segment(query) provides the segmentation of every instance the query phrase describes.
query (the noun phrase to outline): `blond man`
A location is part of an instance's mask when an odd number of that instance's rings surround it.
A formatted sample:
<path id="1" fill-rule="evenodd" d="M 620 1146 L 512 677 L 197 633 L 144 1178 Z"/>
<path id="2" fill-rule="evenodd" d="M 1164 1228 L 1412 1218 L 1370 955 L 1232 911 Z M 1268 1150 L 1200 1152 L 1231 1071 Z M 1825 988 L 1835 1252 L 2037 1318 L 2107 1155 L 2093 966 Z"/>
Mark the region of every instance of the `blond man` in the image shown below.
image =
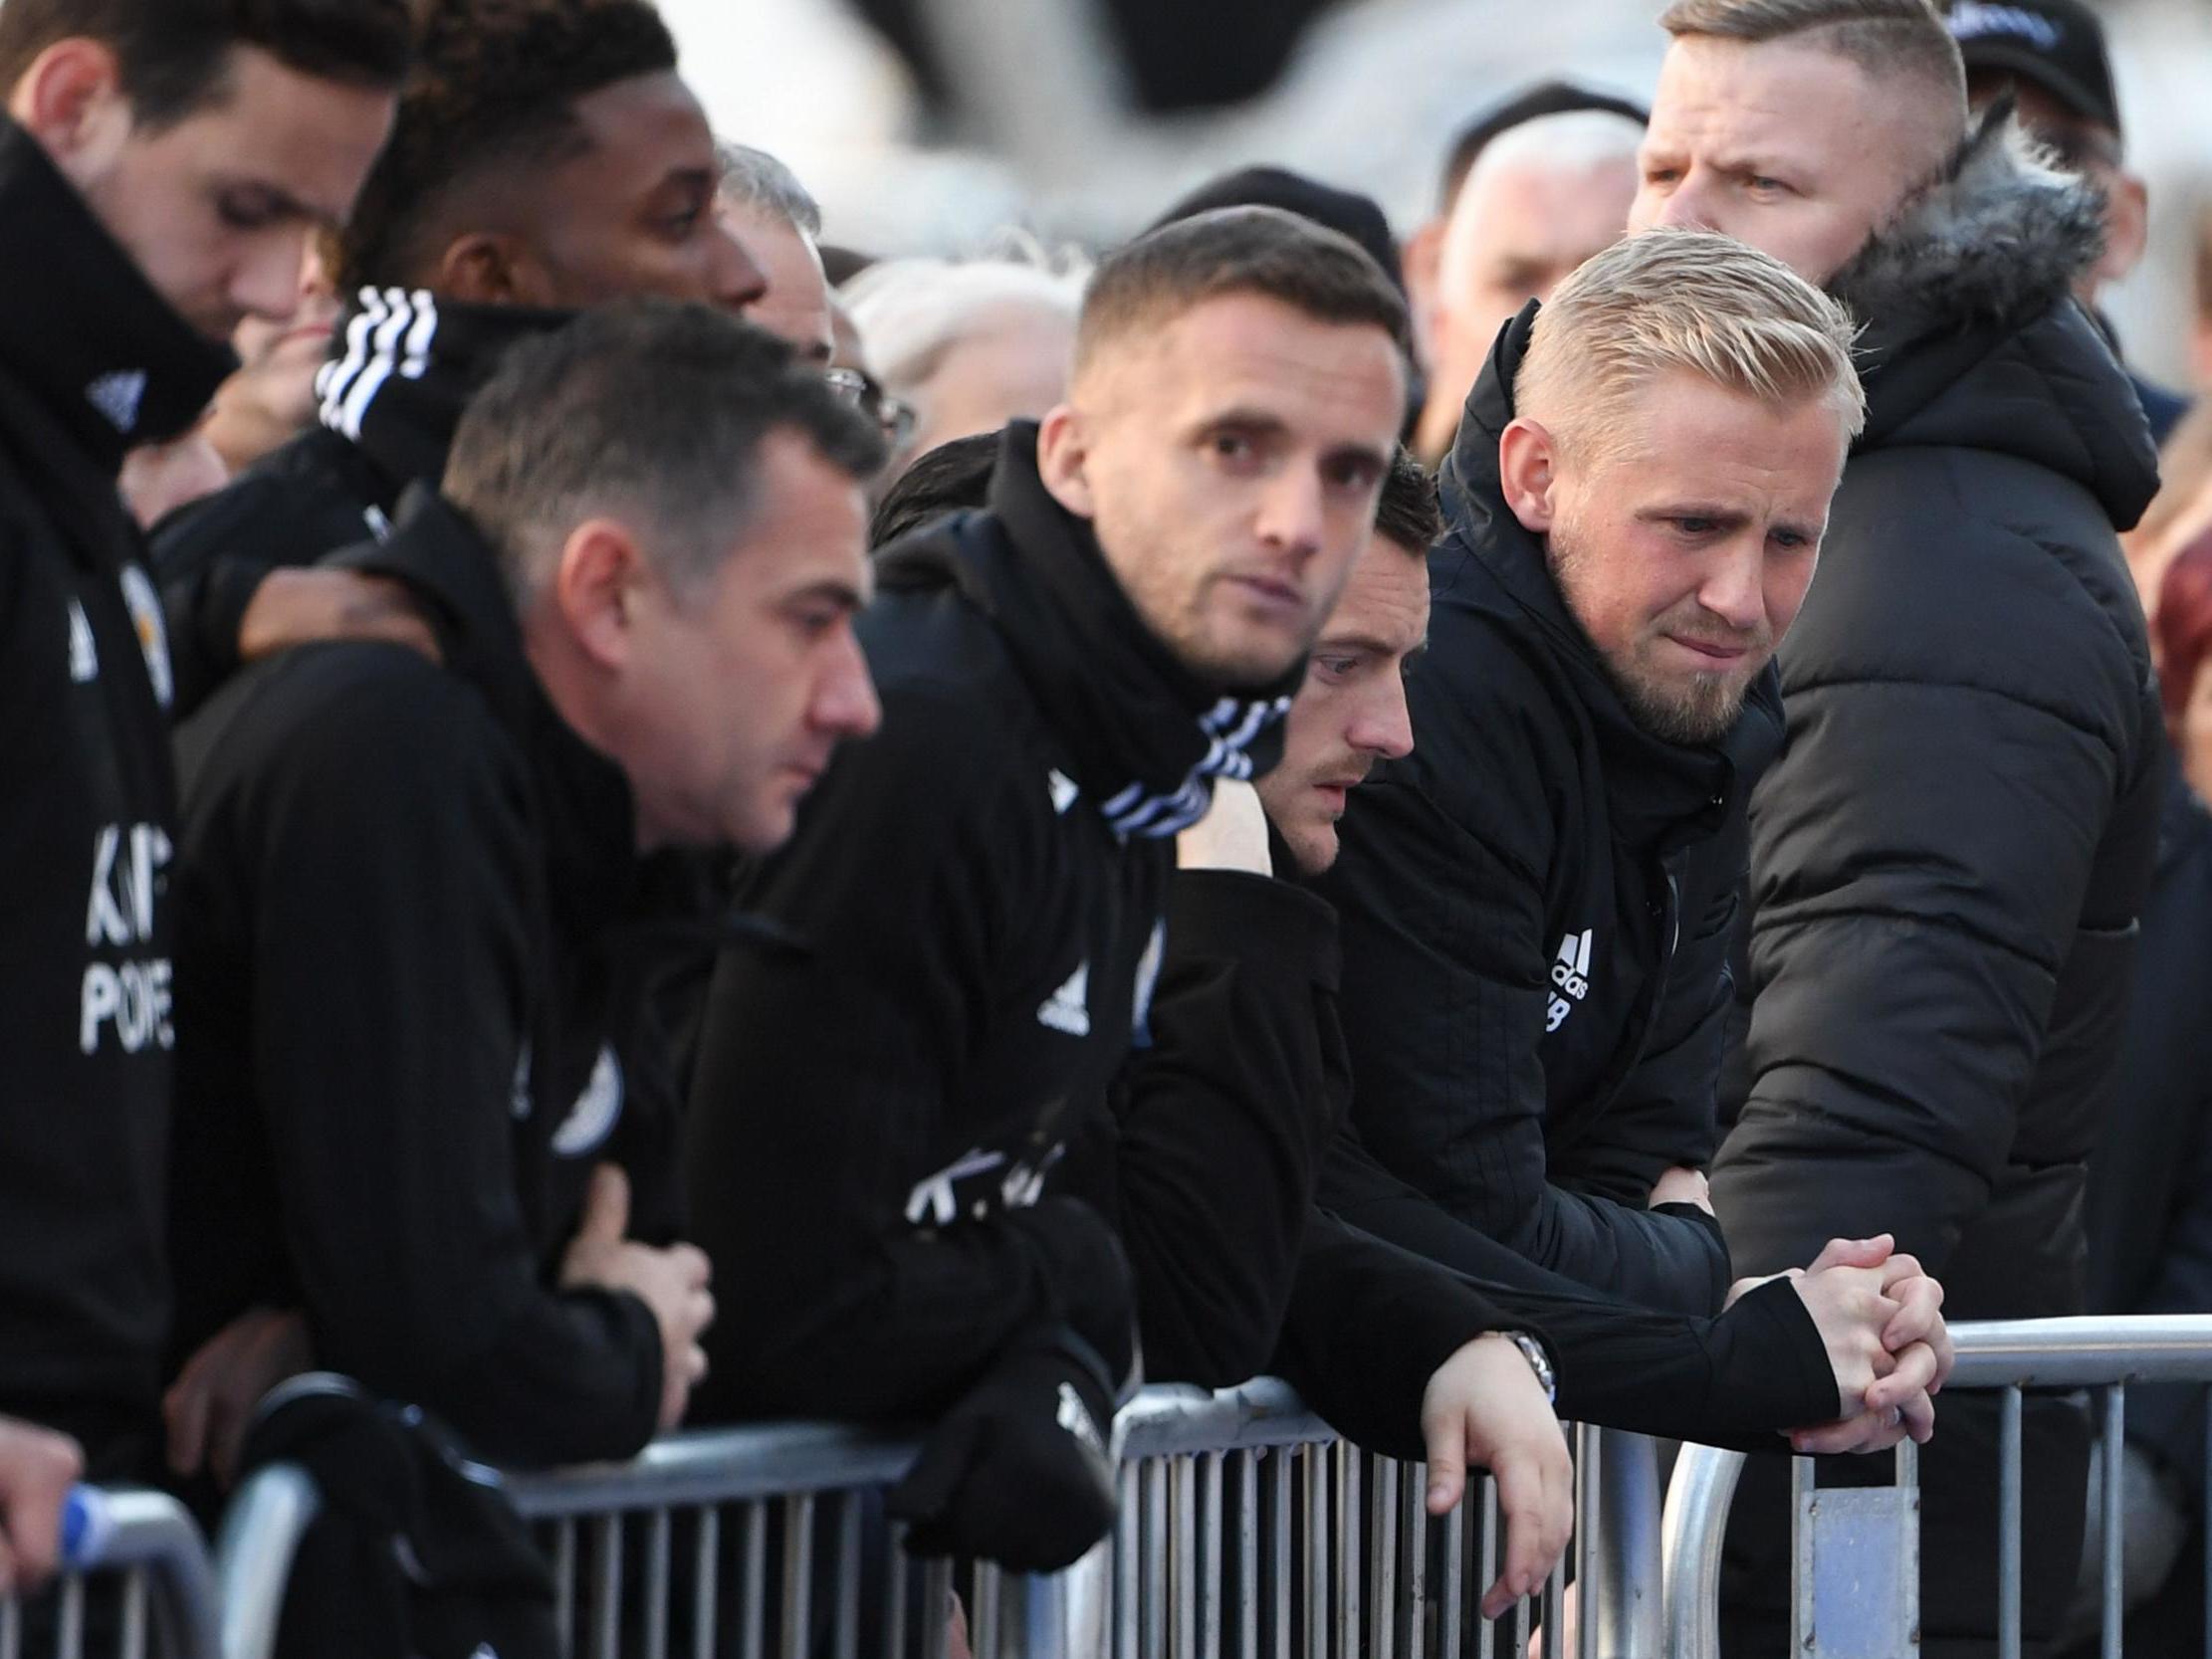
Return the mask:
<path id="1" fill-rule="evenodd" d="M 1353 1119 L 1373 1162 L 1345 1158 L 1327 1196 L 1347 1220 L 1440 1256 L 1453 1221 L 1509 1246 L 1537 1285 L 1568 1280 L 1629 1305 L 1705 1316 L 1742 1297 L 1699 1173 L 1716 1144 L 1715 1090 L 1747 791 L 1781 740 L 1772 657 L 1811 584 L 1832 497 L 1864 409 L 1845 312 L 1777 261 L 1711 234 L 1673 233 L 1618 243 L 1512 321 L 1473 396 L 1441 481 L 1447 530 L 1432 557 L 1434 608 L 1428 666 L 1410 683 L 1414 752 L 1382 766 L 1338 831 L 1343 852 L 1323 887 L 1343 919 L 1345 1019 L 1357 1082 Z M 1811 1443 L 1845 1445 L 1932 1426 L 1926 1391 L 1948 1362 L 1934 1286 L 1877 1238 L 1821 1253 L 1871 1268 L 1889 1309 L 1879 1369 L 1919 1385 L 1877 1423 L 1847 1424 Z M 1376 1173 L 1376 1165 L 1430 1200 L 1412 1206 Z"/>

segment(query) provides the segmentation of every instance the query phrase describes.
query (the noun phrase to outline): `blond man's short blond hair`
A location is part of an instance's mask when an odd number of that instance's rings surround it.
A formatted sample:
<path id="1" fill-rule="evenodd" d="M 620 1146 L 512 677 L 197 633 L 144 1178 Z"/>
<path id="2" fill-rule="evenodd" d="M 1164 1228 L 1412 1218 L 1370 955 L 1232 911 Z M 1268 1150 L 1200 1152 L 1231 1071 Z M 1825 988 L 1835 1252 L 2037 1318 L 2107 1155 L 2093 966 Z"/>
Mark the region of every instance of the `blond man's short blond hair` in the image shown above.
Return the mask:
<path id="1" fill-rule="evenodd" d="M 1856 324 L 1840 304 L 1772 257 L 1721 234 L 1663 227 L 1624 239 L 1580 267 L 1540 309 L 1513 386 L 1518 413 L 1543 425 L 1568 456 L 1612 455 L 1629 444 L 1632 406 L 1644 387 L 1673 372 L 1687 372 L 1780 411 L 1819 401 L 1831 407 L 1851 438 L 1865 429 L 1866 397 L 1853 358 Z"/>

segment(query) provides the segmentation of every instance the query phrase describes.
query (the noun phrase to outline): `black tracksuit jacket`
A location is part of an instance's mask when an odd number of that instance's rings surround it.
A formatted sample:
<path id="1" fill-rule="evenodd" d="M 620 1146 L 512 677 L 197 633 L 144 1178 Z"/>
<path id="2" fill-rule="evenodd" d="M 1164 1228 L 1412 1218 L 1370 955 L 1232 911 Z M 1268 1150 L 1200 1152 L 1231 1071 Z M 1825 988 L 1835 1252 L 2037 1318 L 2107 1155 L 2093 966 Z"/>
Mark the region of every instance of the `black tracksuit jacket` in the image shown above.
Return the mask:
<path id="1" fill-rule="evenodd" d="M 312 564 L 335 551 L 389 535 L 402 494 L 414 483 L 439 484 L 455 427 L 470 394 L 490 376 L 508 344 L 557 326 L 574 313 L 520 307 L 461 304 L 418 291 L 368 288 L 357 292 L 338 325 L 335 355 L 326 369 L 317 424 L 240 473 L 224 489 L 169 514 L 151 532 L 152 560 L 171 634 L 180 720 L 239 668 L 239 631 L 255 590 L 272 569 Z"/>
<path id="2" fill-rule="evenodd" d="M 168 657 L 139 538 L 115 493 L 126 446 L 173 434 L 191 421 L 233 361 L 170 311 L 26 131 L 0 119 L 0 772 L 7 780 L 0 849 L 10 879 L 0 897 L 0 1410 L 70 1429 L 86 1442 L 96 1478 L 143 1478 L 156 1417 L 160 1347 L 169 1302 L 162 1250 L 164 1161 L 171 1102 L 175 802 L 167 739 Z"/>
<path id="3" fill-rule="evenodd" d="M 1069 1155 L 1070 1180 L 1088 1180 L 1118 1219 L 1133 1267 L 1148 1377 L 1218 1387 L 1271 1367 L 1293 1382 L 1326 1419 L 1361 1444 L 1398 1456 L 1421 1457 L 1420 1410 L 1431 1375 L 1462 1345 L 1485 1332 L 1512 1329 L 1535 1335 L 1553 1359 L 1561 1414 L 1579 1421 L 1754 1449 L 1781 1449 L 1775 1431 L 1831 1419 L 1840 1407 L 1820 1334 L 1789 1284 L 1763 1286 L 1718 1319 L 1625 1306 L 1536 1269 L 1365 1159 L 1358 1176 L 1331 1182 L 1398 1238 L 1391 1243 L 1310 1199 L 1323 1160 L 1360 1158 L 1345 1118 L 1352 1087 L 1338 1020 L 1337 931 L 1327 906 L 1290 882 L 1233 872 L 1185 871 L 1170 882 L 1168 943 L 1150 1020 L 1152 1041 L 1123 1068 L 1108 1130 Z"/>
<path id="4" fill-rule="evenodd" d="M 1358 1085 L 1352 1119 L 1377 1159 L 1454 1216 L 1568 1279 L 1636 1305 L 1706 1315 L 1717 1310 L 1729 1282 L 1729 1254 L 1712 1219 L 1687 1204 L 1646 1209 L 1650 1187 L 1668 1165 L 1704 1165 L 1716 1145 L 1715 1085 L 1731 985 L 1724 957 L 1745 860 L 1745 798 L 1780 741 L 1780 709 L 1772 672 L 1755 682 L 1740 720 L 1716 745 L 1667 744 L 1637 727 L 1550 576 L 1543 547 L 1504 507 L 1495 463 L 1499 434 L 1512 418 L 1511 384 L 1536 312 L 1530 308 L 1506 329 L 1470 400 L 1440 485 L 1448 529 L 1432 554 L 1431 652 L 1408 686 L 1416 749 L 1380 767 L 1340 829 L 1341 858 L 1317 888 L 1339 909 L 1346 965 L 1344 1019 Z"/>
<path id="5" fill-rule="evenodd" d="M 1035 473 L 1033 425 L 1010 427 L 986 512 L 959 515 L 878 555 L 879 594 L 858 625 L 885 709 L 880 732 L 843 750 L 805 803 L 790 843 L 739 873 L 745 907 L 803 942 L 801 949 L 726 951 L 709 987 L 686 1133 L 693 1234 L 716 1261 L 721 1314 L 708 1340 L 713 1367 L 694 1408 L 701 1418 L 793 1412 L 880 1419 L 926 1415 L 946 1405 L 1009 1345 L 1070 1328 L 1120 1376 L 1131 1358 L 1129 1271 L 1111 1219 L 1056 1185 L 1066 1144 L 1093 1125 L 1134 1043 L 1142 1044 L 1161 953 L 1174 829 L 1205 810 L 1215 772 L 1241 776 L 1271 760 L 1292 682 L 1239 699 L 1195 683 L 1145 629 L 1110 573 L 1087 526 L 1054 504 Z"/>
<path id="6" fill-rule="evenodd" d="M 181 728 L 180 1042 L 173 1233 L 180 1294 L 177 1357 L 253 1303 L 304 1308 L 320 1364 L 440 1414 L 487 1459 L 531 1463 L 630 1455 L 654 1432 L 662 1383 L 661 1340 L 646 1307 L 631 1295 L 553 1286 L 582 1177 L 651 1099 L 627 945 L 646 908 L 627 782 L 559 720 L 536 683 L 492 555 L 462 517 L 423 490 L 408 500 L 393 539 L 360 555 L 361 566 L 405 579 L 437 619 L 445 665 L 392 645 L 344 642 L 297 649 L 239 674 Z"/>

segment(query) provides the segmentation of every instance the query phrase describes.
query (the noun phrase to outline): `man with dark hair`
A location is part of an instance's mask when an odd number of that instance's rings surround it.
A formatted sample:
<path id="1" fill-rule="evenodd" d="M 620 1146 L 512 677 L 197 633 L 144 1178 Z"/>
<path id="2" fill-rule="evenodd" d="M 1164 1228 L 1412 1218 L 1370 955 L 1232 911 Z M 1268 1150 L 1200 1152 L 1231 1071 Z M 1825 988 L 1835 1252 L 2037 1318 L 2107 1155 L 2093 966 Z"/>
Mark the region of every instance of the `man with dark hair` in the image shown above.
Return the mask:
<path id="1" fill-rule="evenodd" d="M 406 485 L 437 480 L 460 406 L 510 343 L 553 326 L 575 310 L 627 295 L 653 295 L 741 309 L 763 293 L 761 273 L 715 217 L 715 142 L 695 97 L 678 75 L 675 43 L 647 0 L 433 0 L 395 124 L 338 246 L 339 287 L 349 306 L 338 326 L 338 350 L 321 379 L 320 425 L 157 528 L 153 549 L 177 649 L 179 701 L 187 710 L 236 666 L 241 652 L 376 623 L 376 590 L 326 575 L 291 572 L 364 536 L 385 534 Z M 395 636 L 419 638 L 420 622 L 396 605 L 382 612 Z"/>
<path id="2" fill-rule="evenodd" d="M 442 499 L 414 491 L 392 537 L 347 559 L 402 583 L 435 621 L 443 666 L 391 644 L 303 646 L 238 676 L 179 731 L 186 811 L 176 870 L 184 911 L 175 1211 L 181 1352 L 255 1306 L 303 1310 L 316 1362 L 442 1416 L 482 1457 L 525 1464 L 626 1456 L 682 1415 L 711 1309 L 700 1252 L 627 1237 L 628 1183 L 602 1165 L 577 1216 L 552 1172 L 604 1146 L 625 1112 L 630 1079 L 616 1039 L 639 1019 L 639 931 L 664 913 L 639 863 L 657 847 L 723 845 L 765 853 L 788 834 L 797 801 L 840 739 L 872 730 L 878 712 L 849 622 L 866 589 L 859 481 L 881 460 L 875 435 L 776 340 L 704 308 L 640 302 L 605 309 L 514 350 L 459 424 Z"/>
<path id="3" fill-rule="evenodd" d="M 233 362 L 220 340 L 242 316 L 290 310 L 306 229 L 341 222 L 386 130 L 409 44 L 401 0 L 340 5 L 308 0 L 8 0 L 0 12 L 0 568 L 5 570 L 7 808 L 0 816 L 0 848 L 13 875 L 0 911 L 0 1412 L 49 1424 L 81 1439 L 92 1479 L 145 1479 L 154 1472 L 160 1345 L 168 1314 L 162 1202 L 175 1037 L 169 873 L 176 810 L 167 744 L 168 657 L 139 538 L 116 494 L 124 451 L 186 428 Z"/>
<path id="4" fill-rule="evenodd" d="M 1780 659 L 1788 739 L 1752 802 L 1744 1103 L 1713 1167 L 1712 1196 L 1742 1272 L 1774 1271 L 1830 1235 L 1883 1226 L 1945 1282 L 1954 1315 L 2030 1319 L 2081 1311 L 2086 1163 L 2106 1113 L 2157 829 L 2162 720 L 2140 608 L 2113 530 L 2133 523 L 2156 487 L 2155 460 L 2136 395 L 2074 293 L 2103 229 L 2095 190 L 2035 159 L 2001 110 L 1969 121 L 1959 49 L 1925 0 L 1681 0 L 1661 20 L 1670 33 L 1631 226 L 1707 224 L 1785 259 L 1858 315 L 1871 415 L 1837 492 L 1826 566 Z M 1998 1411 L 1962 1399 L 1923 1463 L 1923 1652 L 1988 1652 L 1995 1638 Z M 2079 1560 L 2087 1425 L 2068 1400 L 2037 1395 L 2025 1407 L 2027 1639 L 2052 1629 Z M 1754 1650 L 1771 1652 L 1783 1614 L 1776 1479 L 1760 1502 L 1754 1476 L 1734 1539 L 1733 1600 Z"/>
<path id="5" fill-rule="evenodd" d="M 947 1413 L 896 1503 L 923 1544 L 1043 1567 L 1080 1555 L 1111 1517 L 1113 1480 L 1102 1454 L 1113 1398 L 1133 1364 L 1128 1264 L 1109 1221 L 1051 1183 L 1065 1141 L 1104 1110 L 1104 1091 L 1145 1029 L 1175 833 L 1204 814 L 1216 780 L 1263 771 L 1309 644 L 1369 531 L 1405 397 L 1405 309 L 1389 280 L 1350 242 L 1274 209 L 1210 213 L 1148 234 L 1101 264 L 1082 314 L 1070 397 L 1039 425 L 1009 427 L 984 512 L 948 519 L 877 555 L 881 596 L 860 625 L 885 699 L 885 731 L 832 767 L 790 848 L 740 872 L 740 900 L 803 942 L 802 950 L 726 949 L 708 997 L 685 1151 L 695 1219 L 730 1299 L 703 1407 L 718 1417 L 796 1411 L 881 1420 Z"/>

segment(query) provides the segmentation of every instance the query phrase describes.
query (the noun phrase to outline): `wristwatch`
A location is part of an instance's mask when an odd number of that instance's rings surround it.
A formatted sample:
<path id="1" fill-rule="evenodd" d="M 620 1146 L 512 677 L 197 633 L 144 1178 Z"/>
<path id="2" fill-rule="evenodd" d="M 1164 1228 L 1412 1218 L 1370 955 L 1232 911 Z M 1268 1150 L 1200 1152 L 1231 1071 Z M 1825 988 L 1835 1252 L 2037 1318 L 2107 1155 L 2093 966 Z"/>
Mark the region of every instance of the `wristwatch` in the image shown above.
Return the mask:
<path id="1" fill-rule="evenodd" d="M 1501 1334 L 1516 1347 L 1528 1362 L 1546 1396 L 1548 1402 L 1556 1404 L 1556 1379 L 1553 1366 L 1542 1345 L 1532 1334 L 1522 1331 L 1508 1331 Z"/>

